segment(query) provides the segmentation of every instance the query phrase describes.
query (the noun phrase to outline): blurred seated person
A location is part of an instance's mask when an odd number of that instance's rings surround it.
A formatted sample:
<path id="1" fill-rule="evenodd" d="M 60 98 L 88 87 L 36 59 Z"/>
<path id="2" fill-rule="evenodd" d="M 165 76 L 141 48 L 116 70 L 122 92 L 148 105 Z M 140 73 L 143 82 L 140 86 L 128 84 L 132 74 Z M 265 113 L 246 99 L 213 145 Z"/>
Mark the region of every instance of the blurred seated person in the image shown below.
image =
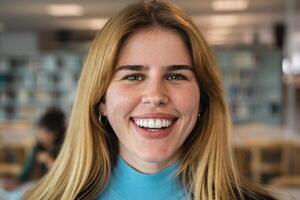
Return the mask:
<path id="1" fill-rule="evenodd" d="M 60 109 L 56 108 L 49 108 L 40 118 L 37 123 L 37 141 L 27 158 L 23 167 L 21 174 L 15 179 L 9 180 L 4 183 L 3 188 L 8 191 L 11 191 L 18 188 L 20 185 L 29 181 L 33 181 L 37 180 L 47 173 L 53 164 L 60 150 L 60 148 L 63 142 L 65 130 L 65 115 Z"/>

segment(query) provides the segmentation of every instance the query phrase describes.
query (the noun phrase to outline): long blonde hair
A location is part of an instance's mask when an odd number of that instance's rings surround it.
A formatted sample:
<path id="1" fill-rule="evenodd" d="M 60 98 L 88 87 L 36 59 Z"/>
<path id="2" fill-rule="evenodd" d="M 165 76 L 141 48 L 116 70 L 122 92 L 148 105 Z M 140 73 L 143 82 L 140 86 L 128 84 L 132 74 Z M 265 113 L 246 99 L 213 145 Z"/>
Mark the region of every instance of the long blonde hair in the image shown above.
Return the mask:
<path id="1" fill-rule="evenodd" d="M 178 174 L 191 199 L 220 200 L 237 199 L 241 196 L 239 179 L 234 166 L 229 141 L 230 126 L 231 122 L 225 100 L 221 76 L 213 54 L 200 32 L 188 16 L 180 9 L 170 3 L 153 1 L 149 2 L 142 2 L 129 6 L 110 19 L 103 28 L 95 37 L 87 57 L 82 71 L 65 141 L 57 161 L 51 170 L 24 199 L 46 200 L 61 199 L 67 200 L 76 199 L 95 199 L 105 188 L 109 181 L 118 146 L 117 140 L 108 138 L 106 128 L 99 124 L 98 117 L 98 106 L 104 95 L 112 77 L 119 51 L 124 41 L 133 33 L 140 29 L 147 27 L 163 27 L 177 31 L 188 46 L 193 60 L 195 74 L 197 78 L 201 95 L 200 107 L 201 111 L 201 116 L 192 132 L 183 145 L 183 154 L 180 160 L 180 168 Z"/>

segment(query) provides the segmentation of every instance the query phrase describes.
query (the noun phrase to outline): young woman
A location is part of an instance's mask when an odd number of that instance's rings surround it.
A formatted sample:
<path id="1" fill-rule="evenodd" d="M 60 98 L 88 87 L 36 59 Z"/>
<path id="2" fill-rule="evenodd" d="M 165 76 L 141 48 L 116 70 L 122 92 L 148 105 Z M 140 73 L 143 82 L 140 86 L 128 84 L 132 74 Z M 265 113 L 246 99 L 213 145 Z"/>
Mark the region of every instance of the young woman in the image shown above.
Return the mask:
<path id="1" fill-rule="evenodd" d="M 110 19 L 104 27 L 97 35 L 91 47 L 82 72 L 65 142 L 57 161 L 50 172 L 28 195 L 25 199 L 47 200 L 54 199 L 96 199 L 100 200 L 143 199 L 190 199 L 194 200 L 270 199 L 263 191 L 246 185 L 240 178 L 234 166 L 229 140 L 230 126 L 231 124 L 226 104 L 219 70 L 211 50 L 197 28 L 186 14 L 173 4 L 154 1 L 132 4 Z"/>
<path id="2" fill-rule="evenodd" d="M 6 180 L 3 184 L 3 189 L 4 190 L 0 189 L 0 199 L 5 199 L 9 200 L 14 199 L 19 199 L 22 195 L 28 188 L 33 183 L 38 180 L 47 173 L 47 172 L 52 166 L 58 154 L 60 149 L 63 142 L 65 130 L 65 116 L 63 112 L 59 109 L 55 108 L 49 108 L 40 118 L 37 123 L 37 141 L 27 157 L 21 172 L 16 179 L 10 179 Z"/>

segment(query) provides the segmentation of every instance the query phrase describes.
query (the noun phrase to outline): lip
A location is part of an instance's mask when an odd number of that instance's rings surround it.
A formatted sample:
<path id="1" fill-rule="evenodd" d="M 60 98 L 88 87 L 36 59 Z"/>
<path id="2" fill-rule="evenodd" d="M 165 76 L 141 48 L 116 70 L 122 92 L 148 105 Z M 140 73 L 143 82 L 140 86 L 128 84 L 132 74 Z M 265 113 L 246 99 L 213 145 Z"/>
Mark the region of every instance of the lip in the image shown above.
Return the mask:
<path id="1" fill-rule="evenodd" d="M 131 118 L 130 122 L 134 128 L 137 135 L 138 135 L 146 139 L 155 140 L 163 139 L 167 137 L 171 134 L 174 127 L 178 118 L 174 115 L 163 113 L 146 113 L 148 114 L 144 114 L 136 116 Z M 172 121 L 172 122 L 171 126 L 168 127 L 160 130 L 150 131 L 149 130 L 154 130 L 155 129 L 150 129 L 148 130 L 146 129 L 139 127 L 136 123 L 135 125 L 134 119 L 150 119 L 148 118 L 155 119 L 171 119 Z"/>
<path id="2" fill-rule="evenodd" d="M 151 119 L 149 118 L 154 119 L 169 119 L 174 120 L 178 118 L 177 116 L 171 114 L 165 113 L 145 113 L 147 114 L 143 114 L 131 117 L 133 119 Z"/>

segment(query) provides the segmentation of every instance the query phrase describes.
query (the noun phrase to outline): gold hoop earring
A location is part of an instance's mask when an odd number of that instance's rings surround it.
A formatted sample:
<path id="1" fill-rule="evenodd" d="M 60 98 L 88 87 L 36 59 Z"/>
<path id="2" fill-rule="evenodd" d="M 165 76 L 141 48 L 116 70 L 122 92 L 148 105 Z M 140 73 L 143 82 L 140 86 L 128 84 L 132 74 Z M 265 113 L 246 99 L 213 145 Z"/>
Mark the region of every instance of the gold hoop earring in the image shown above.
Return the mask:
<path id="1" fill-rule="evenodd" d="M 102 123 L 102 114 L 99 114 L 98 120 L 101 125 Z"/>

